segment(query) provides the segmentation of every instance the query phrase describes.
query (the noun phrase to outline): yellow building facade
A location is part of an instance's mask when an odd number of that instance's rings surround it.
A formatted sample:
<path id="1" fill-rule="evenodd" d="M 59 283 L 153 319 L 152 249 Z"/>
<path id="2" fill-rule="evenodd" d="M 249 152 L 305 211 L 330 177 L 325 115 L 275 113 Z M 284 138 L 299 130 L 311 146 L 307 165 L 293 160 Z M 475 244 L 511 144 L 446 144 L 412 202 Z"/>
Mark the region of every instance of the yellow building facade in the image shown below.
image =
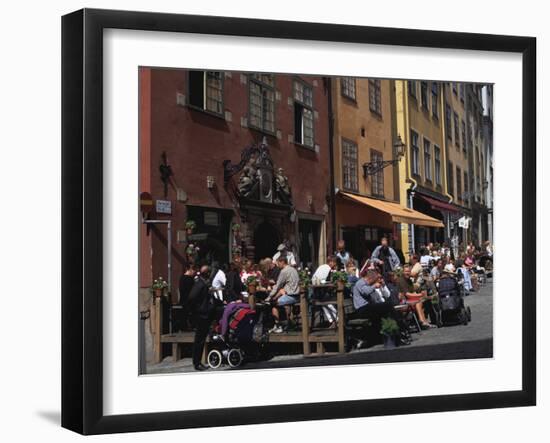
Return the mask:
<path id="1" fill-rule="evenodd" d="M 388 237 L 393 247 L 401 252 L 407 243 L 402 243 L 401 226 L 413 220 L 425 226 L 440 226 L 439 222 L 431 217 L 407 209 L 401 193 L 400 169 L 406 161 L 406 156 L 402 158 L 397 155 L 398 135 L 396 128 L 396 82 L 392 80 L 343 77 L 335 79 L 332 91 L 332 106 L 334 118 L 333 150 L 334 154 L 334 176 L 336 189 L 335 210 L 335 221 L 337 238 L 344 240 L 351 254 L 361 263 L 366 259 L 379 243 L 382 236 Z"/>
<path id="2" fill-rule="evenodd" d="M 453 212 L 452 197 L 447 191 L 447 157 L 446 148 L 445 105 L 444 94 L 441 82 L 395 80 L 395 130 L 407 146 L 405 160 L 399 163 L 399 183 L 400 201 L 409 208 L 414 209 L 440 220 L 443 226 L 447 226 L 448 213 Z M 414 251 L 418 251 L 422 245 L 432 242 L 444 243 L 448 233 L 443 227 L 425 227 L 412 224 L 401 224 L 400 229 L 401 242 L 406 258 Z"/>
<path id="3" fill-rule="evenodd" d="M 459 223 L 460 218 L 471 218 L 470 191 L 471 172 L 470 167 L 470 153 L 467 128 L 468 123 L 467 100 L 467 85 L 463 83 L 447 82 L 442 85 L 445 103 L 446 150 L 447 156 L 447 193 L 451 195 L 453 204 L 457 207 L 458 212 L 454 214 L 449 221 L 449 236 L 458 243 L 464 243 L 470 240 L 471 227 L 462 228 Z"/>
<path id="4" fill-rule="evenodd" d="M 381 236 L 391 234 L 393 229 L 391 218 L 378 210 L 364 206 L 360 206 L 345 196 L 353 195 L 366 196 L 377 200 L 393 202 L 399 199 L 397 188 L 397 168 L 391 165 L 372 176 L 365 177 L 362 165 L 369 162 L 389 160 L 393 158 L 392 120 L 393 114 L 391 95 L 394 81 L 349 77 L 334 78 L 332 98 L 334 121 L 334 173 L 335 185 L 338 191 L 336 197 L 336 225 L 338 239 L 344 239 L 354 257 L 361 261 L 364 255 L 377 244 Z"/>

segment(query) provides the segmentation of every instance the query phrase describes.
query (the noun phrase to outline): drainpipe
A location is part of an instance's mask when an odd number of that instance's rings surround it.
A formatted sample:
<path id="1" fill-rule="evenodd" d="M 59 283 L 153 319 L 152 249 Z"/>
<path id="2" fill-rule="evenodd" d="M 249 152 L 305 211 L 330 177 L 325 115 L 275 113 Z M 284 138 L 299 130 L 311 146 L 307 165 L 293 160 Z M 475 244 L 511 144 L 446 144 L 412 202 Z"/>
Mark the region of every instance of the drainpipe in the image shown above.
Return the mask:
<path id="1" fill-rule="evenodd" d="M 409 98 L 408 82 L 403 79 L 403 109 L 405 117 L 405 128 L 407 133 L 404 135 L 409 142 L 408 145 L 408 154 L 406 157 L 407 164 L 406 168 L 407 176 L 407 181 L 411 183 L 411 185 L 408 191 L 409 205 L 409 209 L 414 209 L 413 200 L 414 192 L 418 185 L 417 181 L 412 177 L 411 170 L 411 147 L 410 132 L 409 105 L 408 96 Z M 410 229 L 412 244 L 412 253 L 415 253 L 415 225 L 410 223 Z"/>
<path id="2" fill-rule="evenodd" d="M 336 244 L 336 210 L 335 187 L 334 156 L 334 119 L 332 95 L 332 77 L 326 77 L 327 92 L 328 100 L 328 110 L 329 142 L 329 159 L 330 181 L 330 200 L 331 236 L 332 250 L 335 250 Z"/>
<path id="3" fill-rule="evenodd" d="M 409 190 L 409 205 L 410 209 L 414 209 L 413 200 L 414 194 L 417 187 L 417 182 L 413 179 L 412 179 L 414 183 L 413 184 Z M 416 225 L 412 224 L 410 226 L 411 232 L 412 248 L 412 252 L 415 253 L 415 226 Z"/>
<path id="4" fill-rule="evenodd" d="M 453 203 L 454 199 L 448 192 L 447 179 L 448 181 L 447 171 L 448 167 L 447 152 L 447 136 L 446 132 L 447 128 L 445 123 L 441 124 L 442 132 L 442 137 L 445 148 L 443 151 L 443 176 L 445 177 L 443 189 L 443 193 L 445 197 L 447 197 L 449 204 Z M 442 82 L 440 90 L 440 107 L 443 117 L 446 111 L 445 92 L 446 87 Z M 449 212 L 445 211 L 444 215 L 445 219 L 445 223 L 447 228 L 447 241 L 450 247 L 451 231 L 451 217 Z"/>

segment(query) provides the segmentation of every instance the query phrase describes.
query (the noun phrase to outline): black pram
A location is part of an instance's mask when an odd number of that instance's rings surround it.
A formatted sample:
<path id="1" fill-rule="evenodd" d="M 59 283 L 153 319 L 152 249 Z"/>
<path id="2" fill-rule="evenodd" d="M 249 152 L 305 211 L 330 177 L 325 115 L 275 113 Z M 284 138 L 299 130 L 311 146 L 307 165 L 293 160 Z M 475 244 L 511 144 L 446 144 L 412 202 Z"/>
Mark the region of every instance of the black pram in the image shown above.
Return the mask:
<path id="1" fill-rule="evenodd" d="M 445 275 L 439 280 L 438 287 L 439 302 L 442 320 L 443 324 L 462 324 L 467 325 L 471 319 L 471 311 L 469 307 L 465 307 L 463 292 L 463 287 L 453 275 Z"/>

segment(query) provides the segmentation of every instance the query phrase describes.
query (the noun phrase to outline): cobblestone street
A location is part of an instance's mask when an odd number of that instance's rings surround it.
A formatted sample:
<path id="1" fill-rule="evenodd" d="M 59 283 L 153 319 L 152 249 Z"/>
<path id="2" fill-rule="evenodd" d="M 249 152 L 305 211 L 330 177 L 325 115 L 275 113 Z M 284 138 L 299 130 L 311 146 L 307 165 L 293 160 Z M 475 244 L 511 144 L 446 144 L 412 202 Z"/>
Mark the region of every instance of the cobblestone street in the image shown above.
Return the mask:
<path id="1" fill-rule="evenodd" d="M 492 281 L 485 286 L 465 298 L 465 304 L 472 309 L 472 321 L 467 325 L 446 326 L 438 329 L 433 329 L 412 334 L 413 340 L 412 344 L 394 349 L 384 349 L 383 345 L 378 345 L 365 349 L 355 350 L 343 355 L 330 355 L 318 357 L 305 357 L 301 355 L 279 355 L 267 361 L 253 362 L 248 363 L 241 367 L 241 370 L 336 365 L 355 364 L 384 363 L 408 361 L 443 360 L 477 358 L 491 358 L 493 353 L 493 308 Z M 189 358 L 185 358 L 175 363 L 168 357 L 158 365 L 148 365 L 148 374 L 187 372 L 194 372 Z M 218 370 L 231 370 L 226 365 Z"/>

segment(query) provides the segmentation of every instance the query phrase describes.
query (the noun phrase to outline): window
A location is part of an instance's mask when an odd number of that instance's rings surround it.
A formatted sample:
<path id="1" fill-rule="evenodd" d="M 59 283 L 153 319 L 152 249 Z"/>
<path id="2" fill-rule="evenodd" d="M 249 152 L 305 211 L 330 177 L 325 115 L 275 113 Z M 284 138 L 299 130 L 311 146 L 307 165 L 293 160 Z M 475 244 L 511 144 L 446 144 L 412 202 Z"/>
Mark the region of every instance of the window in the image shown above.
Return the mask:
<path id="1" fill-rule="evenodd" d="M 448 162 L 447 190 L 450 195 L 454 197 L 454 187 L 453 168 L 453 164 L 450 162 Z"/>
<path id="2" fill-rule="evenodd" d="M 189 71 L 188 79 L 189 99 L 189 105 L 198 109 L 204 110 L 219 115 L 223 115 L 223 73 L 219 71 Z"/>
<path id="3" fill-rule="evenodd" d="M 408 81 L 408 89 L 409 95 L 411 95 L 415 100 L 417 97 L 417 82 L 415 81 L 410 81 L 412 80 Z"/>
<path id="4" fill-rule="evenodd" d="M 438 83 L 434 82 L 433 81 L 431 85 L 432 87 L 432 91 L 431 89 L 432 97 L 432 113 L 433 117 L 438 118 L 439 118 L 438 101 L 439 92 L 439 88 Z"/>
<path id="5" fill-rule="evenodd" d="M 342 163 L 343 185 L 344 189 L 354 191 L 358 191 L 358 159 L 357 144 L 346 139 L 342 139 Z"/>
<path id="6" fill-rule="evenodd" d="M 372 180 L 371 192 L 373 196 L 380 197 L 384 197 L 384 170 L 382 169 L 375 174 L 371 176 Z M 383 155 L 381 152 L 371 149 L 371 162 L 383 162 Z"/>
<path id="7" fill-rule="evenodd" d="M 463 200 L 462 189 L 462 173 L 460 168 L 456 166 L 456 193 L 458 200 L 462 201 Z"/>
<path id="8" fill-rule="evenodd" d="M 459 123 L 459 118 L 457 113 L 455 111 L 454 113 L 454 141 L 456 146 L 459 147 L 460 147 L 460 137 L 459 130 L 460 132 Z"/>
<path id="9" fill-rule="evenodd" d="M 437 186 L 441 186 L 441 152 L 440 148 L 436 145 L 434 145 L 434 152 L 435 174 L 435 182 Z"/>
<path id="10" fill-rule="evenodd" d="M 445 127 L 448 139 L 452 141 L 452 136 L 451 117 L 451 109 L 449 105 L 445 105 Z"/>
<path id="11" fill-rule="evenodd" d="M 381 81 L 376 79 L 369 79 L 369 100 L 370 110 L 378 115 L 382 115 L 381 104 Z"/>
<path id="12" fill-rule="evenodd" d="M 431 153 L 431 145 L 430 141 L 424 138 L 424 166 L 425 178 L 426 180 L 431 182 L 432 180 L 432 174 Z"/>
<path id="13" fill-rule="evenodd" d="M 463 185 L 464 189 L 464 193 L 463 197 L 466 202 L 469 198 L 468 191 L 469 188 L 468 183 L 468 175 L 467 171 L 464 171 L 464 178 Z"/>
<path id="14" fill-rule="evenodd" d="M 314 138 L 313 93 L 312 87 L 298 80 L 294 80 L 294 111 L 295 131 L 294 138 L 295 142 L 312 148 L 314 147 Z"/>
<path id="15" fill-rule="evenodd" d="M 274 78 L 274 74 L 251 74 L 249 81 L 249 125 L 255 128 L 272 134 L 275 133 L 275 101 Z"/>
<path id="16" fill-rule="evenodd" d="M 421 107 L 427 110 L 428 108 L 428 83 L 422 80 L 421 85 Z"/>
<path id="17" fill-rule="evenodd" d="M 411 160 L 412 168 L 412 174 L 419 176 L 420 172 L 419 157 L 420 155 L 418 143 L 418 135 L 415 131 L 411 131 L 411 152 L 412 162 Z"/>
<path id="18" fill-rule="evenodd" d="M 342 77 L 341 80 L 341 91 L 342 95 L 350 99 L 355 100 L 356 100 L 356 81 L 354 77 Z"/>
<path id="19" fill-rule="evenodd" d="M 464 120 L 461 121 L 462 143 L 462 148 L 465 153 L 467 151 L 466 142 L 466 124 Z"/>

